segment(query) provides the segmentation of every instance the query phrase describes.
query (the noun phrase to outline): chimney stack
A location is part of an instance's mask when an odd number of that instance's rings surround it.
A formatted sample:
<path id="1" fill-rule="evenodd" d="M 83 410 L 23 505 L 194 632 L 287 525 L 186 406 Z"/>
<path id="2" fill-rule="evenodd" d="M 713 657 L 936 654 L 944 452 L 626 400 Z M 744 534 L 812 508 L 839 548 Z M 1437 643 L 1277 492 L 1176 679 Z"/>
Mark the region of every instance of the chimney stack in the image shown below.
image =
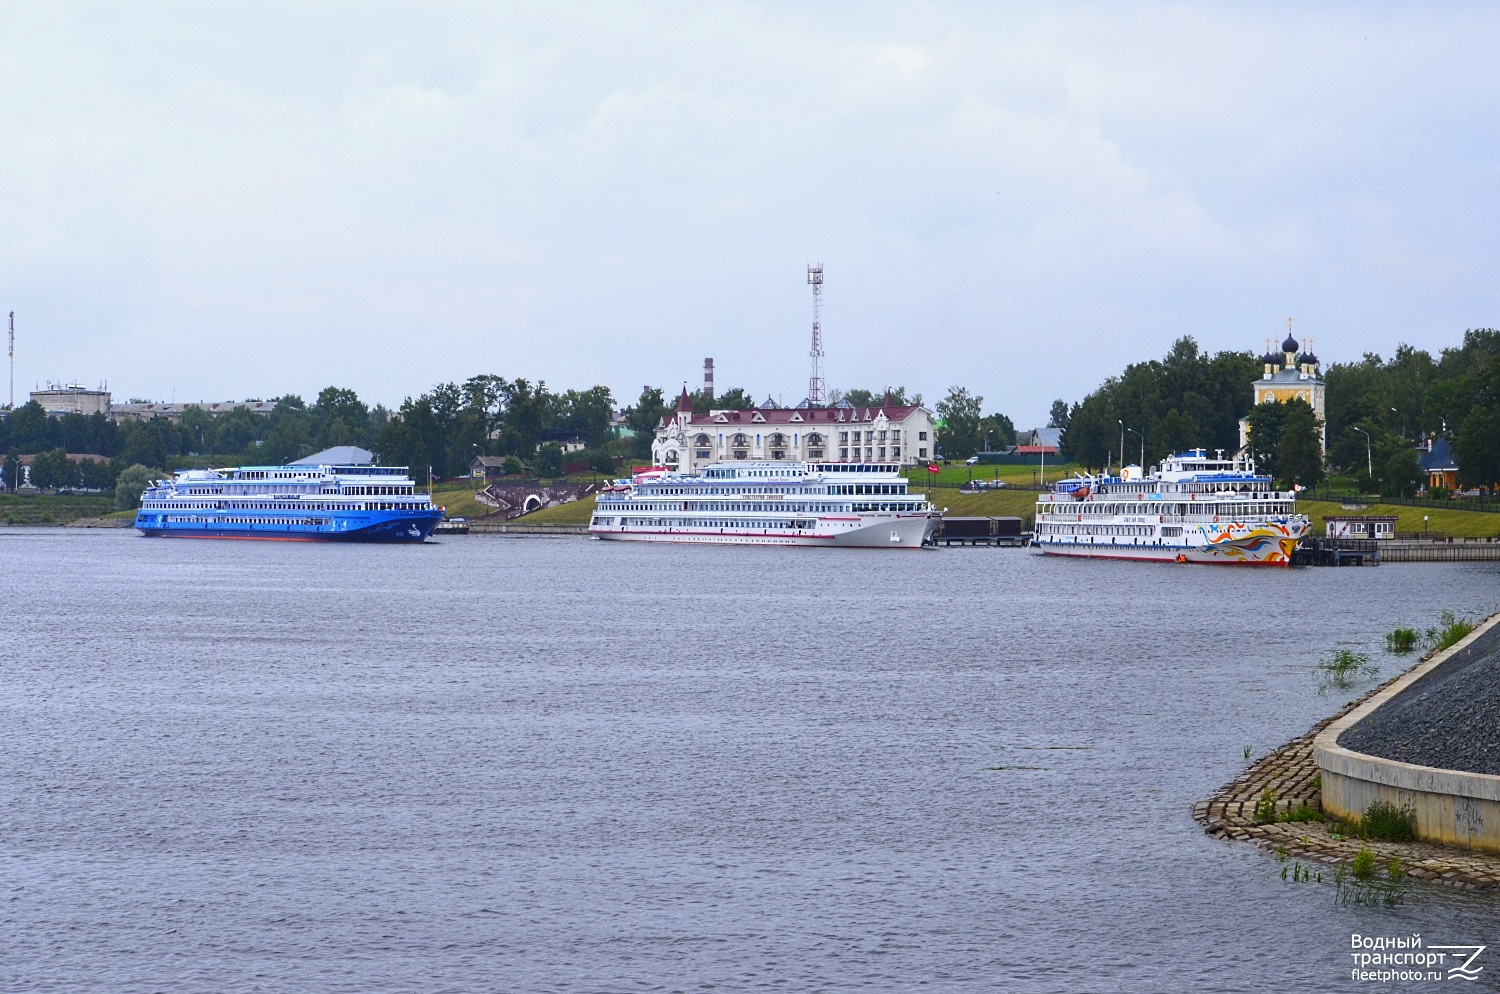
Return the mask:
<path id="1" fill-rule="evenodd" d="M 714 377 L 714 361 L 711 357 L 704 360 L 704 377 L 703 394 L 706 400 L 711 404 L 715 398 Z"/>

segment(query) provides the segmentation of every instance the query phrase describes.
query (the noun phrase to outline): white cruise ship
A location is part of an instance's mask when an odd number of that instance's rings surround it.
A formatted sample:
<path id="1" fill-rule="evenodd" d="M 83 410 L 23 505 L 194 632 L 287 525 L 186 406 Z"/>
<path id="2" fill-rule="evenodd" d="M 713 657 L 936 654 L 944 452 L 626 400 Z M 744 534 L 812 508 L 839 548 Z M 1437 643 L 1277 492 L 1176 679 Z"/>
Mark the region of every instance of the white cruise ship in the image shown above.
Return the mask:
<path id="1" fill-rule="evenodd" d="M 1296 543 L 1309 532 L 1309 518 L 1295 511 L 1295 492 L 1277 491 L 1269 477 L 1256 474 L 1253 460 L 1209 458 L 1201 448 L 1166 458 L 1150 476 L 1133 466 L 1124 468 L 1118 476 L 1077 477 L 1063 480 L 1037 499 L 1033 545 L 1045 554 L 1198 563 L 1289 565 Z"/>
<path id="2" fill-rule="evenodd" d="M 602 539 L 613 540 L 755 545 L 920 548 L 937 528 L 941 515 L 921 494 L 910 494 L 896 464 L 769 462 L 736 461 L 706 465 L 699 475 L 681 475 L 658 467 L 618 482 L 601 492 L 588 531 Z"/>

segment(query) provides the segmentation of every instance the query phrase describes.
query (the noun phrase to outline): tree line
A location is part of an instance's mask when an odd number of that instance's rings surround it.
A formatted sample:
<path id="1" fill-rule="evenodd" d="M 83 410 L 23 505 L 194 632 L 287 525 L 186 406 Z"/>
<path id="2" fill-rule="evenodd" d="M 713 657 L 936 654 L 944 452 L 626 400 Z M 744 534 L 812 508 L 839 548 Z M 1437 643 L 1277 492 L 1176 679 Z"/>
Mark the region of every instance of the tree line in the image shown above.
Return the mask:
<path id="1" fill-rule="evenodd" d="M 1321 483 L 1327 468 L 1353 476 L 1361 490 L 1411 496 L 1424 482 L 1415 446 L 1429 435 L 1447 438 L 1458 463 L 1461 487 L 1491 487 L 1500 481 L 1500 330 L 1470 329 L 1459 346 L 1442 350 L 1439 356 L 1401 344 L 1389 361 L 1369 352 L 1357 362 L 1331 364 L 1324 369 L 1326 426 L 1304 401 L 1253 406 L 1252 384 L 1264 373 L 1261 359 L 1247 352 L 1202 353 L 1191 336 L 1178 339 L 1162 359 L 1132 364 L 1072 406 L 1060 400 L 1052 404 L 1051 424 L 1062 429 L 1063 454 L 1091 469 L 1137 461 L 1143 446 L 1147 466 L 1172 453 L 1195 447 L 1232 452 L 1239 449 L 1238 422 L 1249 419 L 1250 452 L 1259 467 L 1285 485 Z M 1326 428 L 1328 450 L 1325 462 L 1319 434 Z"/>

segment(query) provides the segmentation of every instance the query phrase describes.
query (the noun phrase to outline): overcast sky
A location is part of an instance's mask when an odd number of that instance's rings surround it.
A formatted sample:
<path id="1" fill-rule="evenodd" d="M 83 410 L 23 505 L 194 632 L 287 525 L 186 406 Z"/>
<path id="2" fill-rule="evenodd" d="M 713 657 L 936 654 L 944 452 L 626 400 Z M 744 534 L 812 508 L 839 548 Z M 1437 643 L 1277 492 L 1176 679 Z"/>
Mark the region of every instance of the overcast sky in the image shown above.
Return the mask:
<path id="1" fill-rule="evenodd" d="M 0 7 L 0 312 L 17 311 L 16 385 L 21 398 L 41 380 L 107 381 L 117 398 L 236 400 L 343 385 L 390 406 L 439 382 L 485 372 L 581 388 L 601 382 L 631 401 L 643 385 L 699 385 L 703 357 L 715 357 L 719 382 L 796 402 L 806 394 L 811 303 L 805 264 L 825 264 L 826 381 L 839 387 L 903 384 L 933 400 L 962 383 L 1023 426 L 1042 422 L 1053 397 L 1076 400 L 1129 361 L 1161 355 L 1183 333 L 1210 349 L 1259 349 L 1293 317 L 1326 363 L 1409 343 L 1434 350 L 1458 342 L 1465 327 L 1499 325 L 1497 5 L 1392 5 L 575 4 L 515 4 L 6 4 Z"/>

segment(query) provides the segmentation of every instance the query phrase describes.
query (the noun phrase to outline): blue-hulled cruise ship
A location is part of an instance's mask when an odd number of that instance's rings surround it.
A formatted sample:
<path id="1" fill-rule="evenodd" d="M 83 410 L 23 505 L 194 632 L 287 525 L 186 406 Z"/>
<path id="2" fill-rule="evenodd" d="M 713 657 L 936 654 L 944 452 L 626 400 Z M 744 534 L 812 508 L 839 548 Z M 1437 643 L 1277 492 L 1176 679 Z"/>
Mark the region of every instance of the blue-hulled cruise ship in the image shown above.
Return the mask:
<path id="1" fill-rule="evenodd" d="M 159 481 L 144 491 L 135 526 L 145 536 L 160 536 L 305 541 L 423 542 L 443 518 L 443 509 L 432 504 L 429 494 L 419 493 L 406 468 L 356 465 L 288 465 L 181 471 L 171 481 Z"/>

